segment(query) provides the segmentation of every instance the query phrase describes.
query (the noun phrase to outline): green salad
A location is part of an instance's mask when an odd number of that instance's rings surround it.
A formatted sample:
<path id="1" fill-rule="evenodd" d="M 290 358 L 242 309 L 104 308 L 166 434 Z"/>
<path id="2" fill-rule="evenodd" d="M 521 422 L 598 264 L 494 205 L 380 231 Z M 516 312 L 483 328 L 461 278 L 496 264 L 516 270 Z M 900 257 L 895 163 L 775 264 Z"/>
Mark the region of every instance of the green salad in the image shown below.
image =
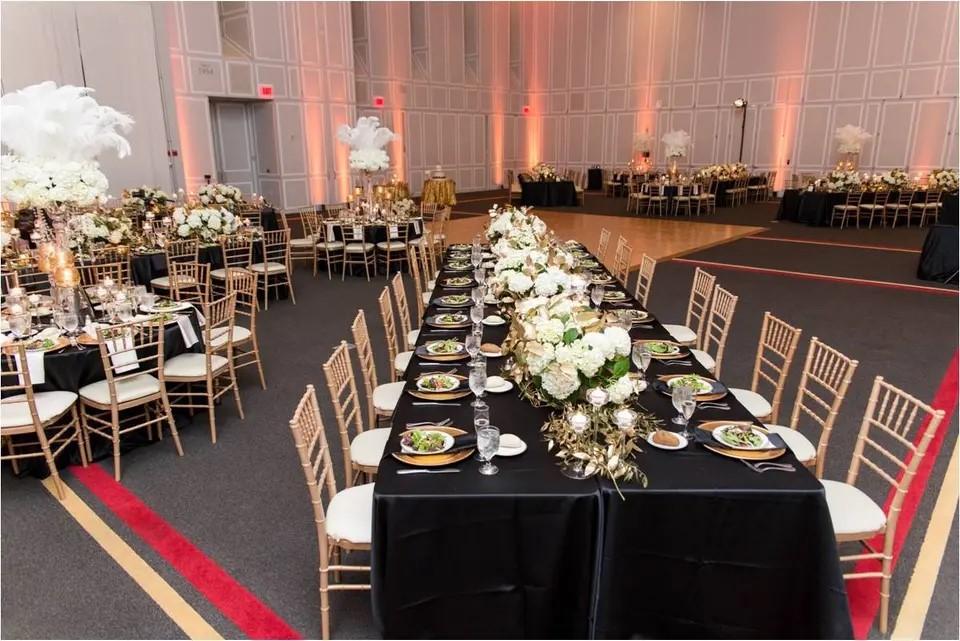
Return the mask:
<path id="1" fill-rule="evenodd" d="M 456 313 L 446 313 L 444 314 L 440 314 L 435 317 L 435 322 L 438 324 L 450 325 L 459 324 L 464 322 L 468 319 L 464 314 Z"/>
<path id="2" fill-rule="evenodd" d="M 449 339 L 432 342 L 426 345 L 426 352 L 433 354 L 453 354 L 458 353 L 463 349 L 463 345 L 455 340 Z"/>
<path id="3" fill-rule="evenodd" d="M 684 375 L 670 380 L 669 385 L 671 388 L 679 386 L 684 386 L 689 387 L 694 390 L 695 393 L 700 393 L 709 392 L 712 388 L 712 383 L 697 375 Z"/>
<path id="4" fill-rule="evenodd" d="M 665 355 L 675 353 L 679 351 L 676 345 L 666 342 L 656 341 L 645 343 L 646 347 L 652 354 L 661 355 Z"/>
<path id="5" fill-rule="evenodd" d="M 401 442 L 403 446 L 420 453 L 428 453 L 440 451 L 443 448 L 445 441 L 443 433 L 435 431 L 419 430 L 415 430 L 404 436 Z"/>
<path id="6" fill-rule="evenodd" d="M 745 426 L 732 425 L 721 428 L 719 434 L 721 442 L 733 447 L 746 448 L 756 448 L 760 447 L 765 443 L 765 439 L 762 433 L 750 426 Z"/>

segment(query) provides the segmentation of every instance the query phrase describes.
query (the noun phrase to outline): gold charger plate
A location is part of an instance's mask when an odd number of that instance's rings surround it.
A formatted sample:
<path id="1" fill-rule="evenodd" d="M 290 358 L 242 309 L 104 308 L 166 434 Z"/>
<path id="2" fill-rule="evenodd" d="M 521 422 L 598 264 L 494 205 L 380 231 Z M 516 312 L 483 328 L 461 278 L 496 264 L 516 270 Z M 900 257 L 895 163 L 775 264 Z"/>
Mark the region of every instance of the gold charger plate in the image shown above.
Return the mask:
<path id="1" fill-rule="evenodd" d="M 460 381 L 460 386 L 465 386 L 466 376 L 455 374 L 448 374 L 445 372 L 425 372 L 417 376 L 413 383 L 414 387 L 407 390 L 409 394 L 417 398 L 425 400 L 434 400 L 438 401 L 460 399 L 472 394 L 469 388 L 465 388 L 458 387 L 458 389 L 445 392 L 428 392 L 422 391 L 416 387 L 416 380 L 425 376 L 441 374 L 452 376 Z"/>
<path id="2" fill-rule="evenodd" d="M 67 346 L 71 343 L 68 338 L 61 336 L 54 340 L 54 345 L 48 348 L 39 350 L 26 350 L 29 351 L 35 351 L 48 352 L 58 350 Z M 14 346 L 19 342 L 24 342 L 29 343 L 34 339 L 28 339 L 24 341 L 17 341 L 8 345 L 3 350 L 8 353 L 14 353 L 15 351 Z"/>
<path id="3" fill-rule="evenodd" d="M 420 359 L 433 362 L 451 362 L 460 361 L 469 358 L 469 353 L 465 351 L 454 354 L 431 354 L 425 350 L 421 352 L 417 351 L 416 356 Z"/>
<path id="4" fill-rule="evenodd" d="M 471 326 L 473 324 L 469 318 L 467 320 L 461 323 L 453 324 L 445 324 L 437 323 L 433 321 L 427 321 L 427 325 L 431 327 L 442 329 L 461 329 L 466 328 Z"/>
<path id="5" fill-rule="evenodd" d="M 702 393 L 694 395 L 697 402 L 707 402 L 722 399 L 727 395 L 727 391 L 716 393 Z M 666 383 L 669 389 L 669 381 L 678 378 L 689 375 L 687 374 L 674 374 L 670 375 L 662 375 L 657 378 L 665 383 Z M 707 377 L 700 377 L 705 380 L 713 382 L 719 382 L 714 379 L 711 379 Z"/>
<path id="6" fill-rule="evenodd" d="M 772 460 L 780 457 L 785 454 L 786 448 L 780 448 L 769 450 L 738 450 L 705 444 L 703 444 L 706 449 L 726 457 L 754 461 L 759 461 Z M 712 433 L 713 430 L 726 425 L 749 425 L 761 432 L 769 435 L 769 431 L 754 424 L 748 421 L 728 421 L 718 420 L 716 421 L 707 421 L 698 425 L 698 429 L 702 429 Z"/>
<path id="7" fill-rule="evenodd" d="M 675 354 L 658 355 L 651 352 L 651 358 L 655 360 L 669 360 L 681 358 L 689 355 L 689 348 L 673 341 L 650 339 L 642 339 L 634 341 L 635 344 L 644 343 L 661 343 L 673 345 L 679 348 L 679 351 Z"/>
<path id="8" fill-rule="evenodd" d="M 391 452 L 392 456 L 399 461 L 415 467 L 439 467 L 457 463 L 470 457 L 474 453 L 474 448 L 467 448 L 462 450 L 437 454 L 412 455 L 399 452 Z M 439 426 L 423 426 L 417 429 L 425 429 L 443 432 L 455 437 L 466 434 L 464 430 L 455 427 Z M 405 434 L 411 430 L 401 433 L 401 438 Z"/>

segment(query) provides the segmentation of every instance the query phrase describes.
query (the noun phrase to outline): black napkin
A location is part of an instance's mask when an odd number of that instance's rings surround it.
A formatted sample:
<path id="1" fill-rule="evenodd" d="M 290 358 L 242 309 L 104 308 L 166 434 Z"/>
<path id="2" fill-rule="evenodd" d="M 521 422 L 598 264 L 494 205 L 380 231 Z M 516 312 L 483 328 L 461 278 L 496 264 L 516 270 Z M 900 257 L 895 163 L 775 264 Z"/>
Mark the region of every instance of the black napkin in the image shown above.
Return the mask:
<path id="1" fill-rule="evenodd" d="M 733 451 L 745 451 L 725 445 L 713 437 L 712 433 L 708 430 L 698 428 L 694 430 L 695 440 L 701 444 Z M 777 449 L 786 449 L 787 445 L 779 434 L 772 433 L 768 433 L 768 438 L 770 442 L 770 446 L 752 451 L 763 451 Z"/>
<path id="2" fill-rule="evenodd" d="M 469 433 L 455 437 L 453 446 L 447 451 L 450 452 L 474 448 L 476 447 L 477 439 L 476 433 Z"/>

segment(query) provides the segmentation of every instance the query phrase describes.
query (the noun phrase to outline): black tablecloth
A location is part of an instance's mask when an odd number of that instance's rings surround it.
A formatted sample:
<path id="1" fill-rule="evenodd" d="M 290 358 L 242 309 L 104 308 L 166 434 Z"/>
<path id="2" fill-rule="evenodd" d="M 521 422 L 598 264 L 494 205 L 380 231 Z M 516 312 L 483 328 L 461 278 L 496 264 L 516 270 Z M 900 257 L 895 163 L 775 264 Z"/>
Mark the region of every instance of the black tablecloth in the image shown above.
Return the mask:
<path id="1" fill-rule="evenodd" d="M 522 205 L 546 207 L 557 206 L 577 206 L 578 202 L 575 187 L 572 181 L 565 180 L 561 181 L 521 181 L 522 198 Z"/>
<path id="2" fill-rule="evenodd" d="M 960 194 L 953 192 L 954 193 L 945 194 L 942 200 L 942 208 L 940 212 L 938 221 L 940 224 L 957 226 L 960 222 L 958 212 L 958 201 L 960 201 Z"/>
<path id="3" fill-rule="evenodd" d="M 168 275 L 166 256 L 161 250 L 156 252 L 131 255 L 131 278 L 135 284 L 149 287 L 151 280 Z M 223 255 L 220 245 L 201 245 L 198 249 L 198 262 L 209 264 L 212 270 L 224 267 Z M 255 248 L 256 255 L 259 248 Z"/>
<path id="4" fill-rule="evenodd" d="M 651 481 L 648 489 L 625 483 L 623 501 L 607 480 L 572 481 L 563 476 L 537 433 L 547 414 L 512 393 L 488 396 L 492 424 L 525 440 L 529 449 L 519 457 L 495 459 L 501 473 L 493 477 L 480 476 L 475 461 L 459 463 L 460 474 L 398 476 L 399 463 L 388 455 L 381 462 L 374 492 L 372 595 L 374 615 L 385 637 L 645 637 L 852 637 L 852 631 L 834 537 L 822 487 L 789 453 L 779 460 L 795 463 L 797 472 L 757 474 L 734 460 L 722 458 L 695 446 L 689 451 L 668 454 L 645 445 L 636 459 Z M 466 399 L 461 406 L 412 406 L 413 398 L 404 394 L 397 406 L 387 452 L 397 451 L 399 435 L 408 421 L 452 419 L 454 424 L 470 430 L 472 411 Z M 639 403 L 665 419 L 675 414 L 669 399 L 650 389 L 639 396 Z M 750 418 L 745 409 L 728 396 L 732 411 L 699 410 L 694 419 Z M 450 368 L 451 364 L 421 364 L 415 356 L 407 372 L 408 383 L 422 372 Z M 668 337 L 660 323 L 652 329 L 633 329 L 632 337 Z M 484 328 L 484 342 L 501 342 L 507 328 Z M 424 327 L 418 342 L 454 336 L 448 333 L 429 334 Z M 654 362 L 648 376 L 677 371 Z M 488 373 L 496 373 L 499 359 L 488 359 Z"/>
<path id="5" fill-rule="evenodd" d="M 797 189 L 784 189 L 779 205 L 776 219 L 797 222 L 797 218 L 799 213 L 801 190 Z"/>
<path id="6" fill-rule="evenodd" d="M 386 224 L 367 224 L 364 228 L 364 241 L 370 243 L 384 242 L 388 240 L 388 233 Z M 422 219 L 411 219 L 407 226 L 407 241 L 421 237 L 424 229 L 424 223 Z M 336 240 L 341 241 L 344 239 L 343 229 L 345 224 L 337 222 L 324 223 L 331 226 Z"/>
<path id="7" fill-rule="evenodd" d="M 960 246 L 960 228 L 955 225 L 945 225 L 939 224 L 931 227 L 925 239 L 917 270 L 918 279 L 945 282 L 957 282 L 957 273 L 960 268 L 960 257 L 958 257 L 958 246 Z"/>
<path id="8" fill-rule="evenodd" d="M 278 214 L 273 207 L 266 207 L 261 210 L 261 226 L 264 231 L 274 231 L 280 229 L 280 225 L 278 221 Z"/>
<path id="9" fill-rule="evenodd" d="M 598 191 L 603 189 L 603 172 L 601 168 L 598 167 L 588 168 L 587 175 L 587 190 L 592 191 Z"/>
<path id="10" fill-rule="evenodd" d="M 846 201 L 847 192 L 829 192 L 786 189 L 781 200 L 776 219 L 799 222 L 814 226 L 829 226 L 834 206 L 842 204 Z M 942 201 L 943 206 L 939 216 L 939 222 L 943 224 L 958 225 L 958 193 L 944 194 Z M 875 192 L 864 192 L 862 202 L 867 203 L 874 202 Z M 914 194 L 913 202 L 922 202 L 925 192 L 919 191 Z M 896 202 L 897 192 L 891 192 L 887 202 Z"/>
<path id="11" fill-rule="evenodd" d="M 733 180 L 717 181 L 716 192 L 716 207 L 727 207 L 731 205 L 730 198 L 728 191 L 734 187 L 737 182 Z M 763 180 L 763 176 L 751 176 L 748 180 L 748 185 L 757 185 L 761 184 Z"/>

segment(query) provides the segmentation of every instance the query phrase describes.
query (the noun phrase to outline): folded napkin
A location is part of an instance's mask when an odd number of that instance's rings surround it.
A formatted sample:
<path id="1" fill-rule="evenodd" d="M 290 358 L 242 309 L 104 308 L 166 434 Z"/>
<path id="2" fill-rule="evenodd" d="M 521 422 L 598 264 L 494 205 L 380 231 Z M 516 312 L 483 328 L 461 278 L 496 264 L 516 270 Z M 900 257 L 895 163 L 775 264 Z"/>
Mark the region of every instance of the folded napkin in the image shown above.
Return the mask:
<path id="1" fill-rule="evenodd" d="M 710 431 L 703 429 L 694 429 L 695 439 L 698 443 L 732 451 L 747 451 L 731 447 L 724 444 L 714 438 Z M 786 449 L 787 445 L 779 434 L 772 433 L 768 433 L 768 439 L 771 445 L 751 451 L 760 451 L 780 449 Z"/>
<path id="2" fill-rule="evenodd" d="M 37 351 L 26 351 L 27 366 L 32 384 L 39 385 L 45 383 L 45 368 L 44 364 L 45 352 L 37 350 Z M 62 332 L 56 328 L 46 328 L 32 337 L 32 339 L 41 340 L 49 339 L 54 340 L 60 336 Z M 18 370 L 23 367 L 19 359 L 19 355 L 15 354 L 15 359 Z M 22 376 L 19 383 L 23 383 Z"/>
<path id="3" fill-rule="evenodd" d="M 94 340 L 98 340 L 97 329 L 99 327 L 105 327 L 108 325 L 95 322 L 88 322 L 83 328 L 84 333 L 89 337 Z"/>
<path id="4" fill-rule="evenodd" d="M 111 362 L 117 374 L 123 373 L 132 370 L 138 369 L 137 354 L 134 345 L 132 335 L 126 333 L 121 337 L 108 338 L 105 342 L 108 351 L 111 355 Z"/>
<path id="5" fill-rule="evenodd" d="M 414 230 L 416 235 L 420 236 L 422 232 L 421 229 L 421 225 L 422 219 L 418 218 L 412 219 Z"/>
<path id="6" fill-rule="evenodd" d="M 332 223 L 326 223 L 326 241 L 331 242 L 335 241 L 335 225 Z"/>
<path id="7" fill-rule="evenodd" d="M 184 341 L 185 345 L 188 349 L 194 346 L 198 342 L 198 338 L 189 317 L 185 315 L 179 315 L 175 317 Z"/>
<path id="8" fill-rule="evenodd" d="M 467 434 L 461 435 L 454 438 L 454 444 L 447 452 L 459 451 L 460 450 L 475 448 L 477 444 L 477 438 L 476 433 L 469 433 Z"/>

